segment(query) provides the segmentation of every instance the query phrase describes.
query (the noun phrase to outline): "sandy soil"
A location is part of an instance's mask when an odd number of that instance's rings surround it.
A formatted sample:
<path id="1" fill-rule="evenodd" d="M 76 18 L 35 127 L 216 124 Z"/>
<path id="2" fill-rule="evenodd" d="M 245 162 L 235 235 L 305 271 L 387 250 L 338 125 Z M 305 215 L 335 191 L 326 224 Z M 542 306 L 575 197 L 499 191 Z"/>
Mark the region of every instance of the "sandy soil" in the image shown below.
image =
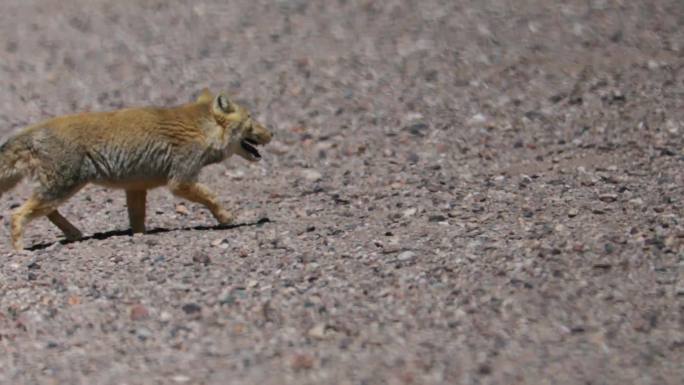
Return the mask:
<path id="1" fill-rule="evenodd" d="M 0 383 L 7 384 L 614 384 L 679 384 L 684 376 L 684 59 L 684 5 L 680 0 L 632 1 L 276 0 L 195 1 L 7 0 L 0 3 L 0 132 L 5 133 L 56 114 L 142 105 L 174 105 L 190 100 L 203 86 L 230 91 L 277 133 L 256 166 L 237 158 L 207 169 L 202 177 L 239 216 L 240 227 L 220 228 L 203 208 L 174 199 L 165 189 L 151 192 L 147 236 L 128 236 L 124 193 L 91 186 L 66 203 L 62 212 L 89 235 L 84 241 L 69 243 L 44 219 L 27 228 L 26 243 L 34 249 L 23 253 L 10 252 L 7 227 L 9 212 L 30 195 L 26 184 L 0 199 Z"/>

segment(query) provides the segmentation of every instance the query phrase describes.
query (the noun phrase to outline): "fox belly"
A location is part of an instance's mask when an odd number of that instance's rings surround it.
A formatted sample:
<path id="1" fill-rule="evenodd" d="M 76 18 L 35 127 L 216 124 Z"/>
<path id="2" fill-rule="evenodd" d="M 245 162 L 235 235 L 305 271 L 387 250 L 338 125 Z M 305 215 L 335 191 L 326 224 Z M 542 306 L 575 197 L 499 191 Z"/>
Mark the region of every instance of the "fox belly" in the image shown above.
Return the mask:
<path id="1" fill-rule="evenodd" d="M 138 179 L 118 180 L 106 180 L 102 179 L 98 180 L 94 180 L 92 183 L 103 186 L 108 188 L 130 190 L 145 190 L 152 189 L 166 185 L 169 179 L 163 178 L 154 178 L 144 179 L 136 178 Z"/>
<path id="2" fill-rule="evenodd" d="M 165 184 L 171 171 L 173 162 L 171 147 L 158 144 L 155 145 L 142 143 L 138 145 L 119 146 L 108 144 L 103 145 L 96 149 L 86 150 L 83 167 L 89 168 L 85 174 L 90 174 L 89 182 L 116 188 L 144 189 L 158 187 Z"/>

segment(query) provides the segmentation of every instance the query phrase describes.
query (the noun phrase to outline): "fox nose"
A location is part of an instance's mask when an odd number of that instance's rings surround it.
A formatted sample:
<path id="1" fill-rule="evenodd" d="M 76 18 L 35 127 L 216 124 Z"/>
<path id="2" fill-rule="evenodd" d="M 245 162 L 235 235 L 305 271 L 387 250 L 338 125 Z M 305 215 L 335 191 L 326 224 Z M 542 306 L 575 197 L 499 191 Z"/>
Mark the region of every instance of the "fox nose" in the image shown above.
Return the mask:
<path id="1" fill-rule="evenodd" d="M 259 125 L 257 130 L 259 139 L 260 139 L 261 144 L 266 144 L 270 142 L 273 136 L 272 132 L 263 126 Z"/>

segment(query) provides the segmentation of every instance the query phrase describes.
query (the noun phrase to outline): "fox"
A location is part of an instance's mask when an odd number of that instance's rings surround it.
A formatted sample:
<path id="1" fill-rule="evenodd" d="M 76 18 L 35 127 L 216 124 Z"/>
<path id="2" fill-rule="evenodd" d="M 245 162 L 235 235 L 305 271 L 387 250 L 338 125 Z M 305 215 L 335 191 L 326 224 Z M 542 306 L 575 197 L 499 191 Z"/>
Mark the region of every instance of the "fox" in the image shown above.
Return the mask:
<path id="1" fill-rule="evenodd" d="M 252 118 L 250 111 L 234 102 L 226 93 L 213 94 L 209 89 L 203 89 L 195 101 L 173 107 L 155 107 L 127 108 L 113 111 L 87 112 L 55 117 L 27 127 L 12 135 L 0 146 L 0 195 L 15 187 L 23 178 L 30 178 L 35 185 L 29 199 L 12 213 L 10 221 L 11 246 L 18 251 L 23 250 L 22 238 L 25 226 L 32 220 L 44 216 L 62 232 L 67 240 L 74 241 L 83 238 L 83 233 L 58 211 L 58 207 L 88 184 L 125 190 L 129 223 L 133 234 L 145 232 L 145 211 L 147 190 L 165 186 L 176 196 L 205 206 L 220 224 L 231 224 L 235 218 L 232 212 L 224 207 L 208 187 L 198 182 L 199 173 L 205 166 L 221 162 L 235 154 L 251 162 L 262 160 L 257 147 L 268 144 L 272 138 L 272 132 Z"/>

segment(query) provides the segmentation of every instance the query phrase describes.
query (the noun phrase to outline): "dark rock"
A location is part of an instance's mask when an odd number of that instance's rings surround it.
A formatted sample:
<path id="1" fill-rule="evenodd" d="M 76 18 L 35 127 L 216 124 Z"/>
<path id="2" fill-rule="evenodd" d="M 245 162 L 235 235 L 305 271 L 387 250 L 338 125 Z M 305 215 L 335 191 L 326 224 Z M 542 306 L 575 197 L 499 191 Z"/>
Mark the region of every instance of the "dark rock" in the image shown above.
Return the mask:
<path id="1" fill-rule="evenodd" d="M 443 215 L 433 215 L 428 218 L 429 222 L 442 222 L 448 219 L 447 218 L 447 217 Z"/>
<path id="2" fill-rule="evenodd" d="M 211 263 L 211 259 L 208 255 L 203 252 L 197 252 L 193 255 L 192 259 L 194 263 L 203 264 L 203 265 L 207 265 Z"/>
<path id="3" fill-rule="evenodd" d="M 420 122 L 422 123 L 416 123 L 409 126 L 404 129 L 408 131 L 408 132 L 415 136 L 422 137 L 426 136 L 426 131 L 428 130 L 429 126 L 425 123 Z"/>
<path id="4" fill-rule="evenodd" d="M 195 303 L 188 303 L 182 306 L 182 310 L 187 314 L 195 314 L 200 312 L 201 310 L 201 306 Z"/>

